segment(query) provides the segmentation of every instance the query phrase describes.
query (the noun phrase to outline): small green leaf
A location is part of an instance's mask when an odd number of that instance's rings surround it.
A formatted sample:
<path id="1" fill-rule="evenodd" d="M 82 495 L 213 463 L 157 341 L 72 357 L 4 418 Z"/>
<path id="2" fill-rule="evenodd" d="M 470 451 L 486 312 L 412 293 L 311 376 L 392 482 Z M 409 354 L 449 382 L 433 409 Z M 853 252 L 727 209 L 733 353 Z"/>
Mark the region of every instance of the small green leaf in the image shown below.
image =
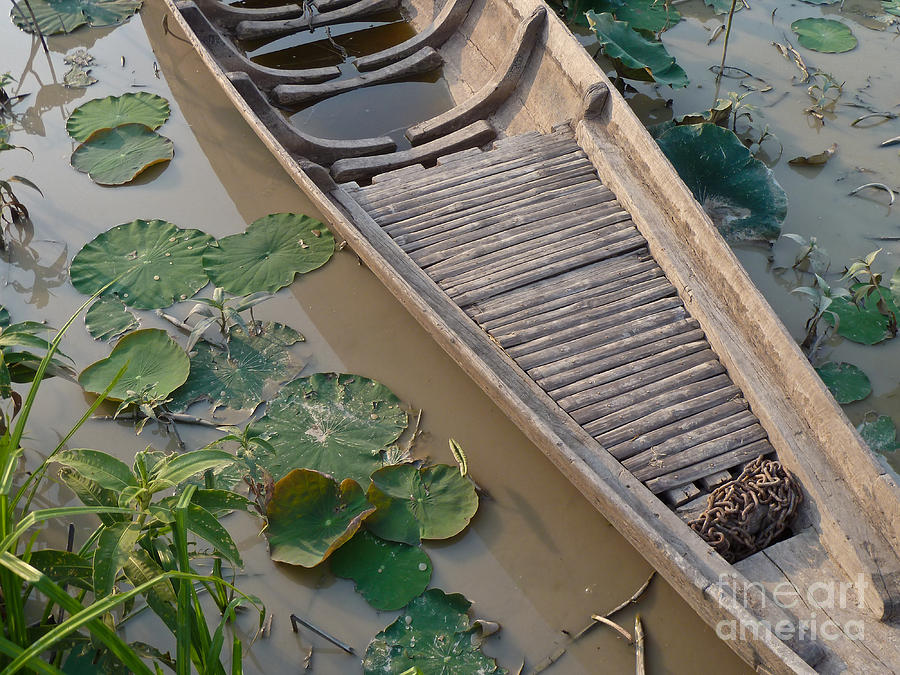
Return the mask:
<path id="1" fill-rule="evenodd" d="M 108 507 L 116 507 L 119 503 L 119 492 L 101 487 L 98 483 L 85 477 L 73 469 L 64 467 L 59 471 L 60 478 L 76 495 L 85 506 Z M 110 526 L 125 519 L 124 515 L 109 513 L 98 513 L 99 518 L 104 525 Z"/>
<path id="2" fill-rule="evenodd" d="M 174 156 L 174 147 L 171 140 L 160 135 L 142 124 L 127 124 L 114 128 L 97 131 L 82 143 L 73 153 L 71 157 L 72 166 L 83 173 L 88 173 L 93 181 L 101 185 L 121 185 L 131 181 L 153 165 L 170 161 Z"/>
<path id="3" fill-rule="evenodd" d="M 53 549 L 43 549 L 32 553 L 29 562 L 32 566 L 41 571 L 56 583 L 62 586 L 71 585 L 89 591 L 93 590 L 92 582 L 93 572 L 93 566 L 91 561 L 73 552 Z"/>
<path id="4" fill-rule="evenodd" d="M 858 42 L 849 27 L 842 22 L 830 19 L 818 18 L 808 18 L 795 21 L 791 24 L 792 31 L 797 34 L 799 43 L 803 46 L 814 51 L 826 53 L 840 53 L 849 51 L 856 47 Z"/>
<path id="5" fill-rule="evenodd" d="M 159 466 L 153 478 L 155 482 L 164 483 L 174 486 L 179 484 L 191 477 L 208 469 L 217 469 L 228 465 L 234 462 L 234 456 L 225 451 L 212 449 L 201 449 L 195 451 L 170 456 L 166 461 Z"/>
<path id="6" fill-rule="evenodd" d="M 106 340 L 115 338 L 131 330 L 138 328 L 140 324 L 137 319 L 124 305 L 121 301 L 114 297 L 101 297 L 96 300 L 87 311 L 84 319 L 86 328 L 92 337 L 99 340 Z"/>
<path id="7" fill-rule="evenodd" d="M 58 453 L 54 459 L 57 463 L 75 470 L 84 477 L 94 482 L 102 488 L 118 493 L 129 487 L 136 487 L 137 483 L 131 469 L 122 461 L 104 452 L 90 449 L 70 449 Z"/>
<path id="8" fill-rule="evenodd" d="M 142 124 L 152 130 L 159 128 L 168 118 L 170 113 L 169 103 L 165 98 L 148 92 L 130 92 L 119 96 L 109 96 L 105 98 L 91 100 L 75 109 L 68 119 L 66 125 L 67 132 L 76 140 L 82 142 L 99 130 L 113 128 L 132 123 Z"/>
<path id="9" fill-rule="evenodd" d="M 839 404 L 847 404 L 864 399 L 872 392 L 871 384 L 867 375 L 855 365 L 843 362 L 828 362 L 815 369 Z"/>
<path id="10" fill-rule="evenodd" d="M 829 312 L 833 312 L 839 317 L 838 334 L 854 342 L 865 344 L 875 344 L 891 337 L 890 324 L 890 318 L 879 311 L 877 294 L 870 295 L 858 306 L 849 299 L 844 297 L 835 298 L 829 307 Z M 893 313 L 896 317 L 900 317 L 900 310 L 894 302 L 889 289 L 881 286 L 881 291 L 886 300 L 886 309 Z M 826 313 L 824 319 L 829 325 L 834 325 L 835 321 L 831 314 Z M 864 284 L 856 284 L 850 287 L 851 292 L 856 292 L 863 288 Z"/>
<path id="11" fill-rule="evenodd" d="M 109 595 L 112 591 L 118 572 L 128 561 L 141 534 L 141 529 L 137 522 L 125 521 L 103 528 L 98 538 L 93 560 L 94 569 L 93 574 L 93 584 L 95 596 L 99 598 Z"/>
<path id="12" fill-rule="evenodd" d="M 894 452 L 898 448 L 897 439 L 897 432 L 896 425 L 890 416 L 879 416 L 873 421 L 866 420 L 857 427 L 857 430 L 872 450 L 879 453 Z"/>

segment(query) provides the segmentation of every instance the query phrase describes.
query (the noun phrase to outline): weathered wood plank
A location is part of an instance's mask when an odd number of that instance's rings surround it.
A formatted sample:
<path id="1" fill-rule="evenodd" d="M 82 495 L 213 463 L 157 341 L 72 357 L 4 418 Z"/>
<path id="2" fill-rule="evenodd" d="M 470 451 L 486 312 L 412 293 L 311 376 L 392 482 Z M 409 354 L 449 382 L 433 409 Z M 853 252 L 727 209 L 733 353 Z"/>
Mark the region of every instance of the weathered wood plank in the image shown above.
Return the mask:
<path id="1" fill-rule="evenodd" d="M 683 485 L 698 479 L 705 475 L 719 471 L 726 467 L 734 465 L 742 461 L 747 461 L 759 456 L 774 453 L 774 449 L 766 439 L 751 444 L 745 445 L 704 461 L 652 479 L 644 484 L 655 494 Z"/>
<path id="2" fill-rule="evenodd" d="M 486 84 L 469 99 L 452 109 L 434 118 L 409 128 L 406 135 L 414 145 L 430 140 L 460 128 L 476 120 L 485 118 L 492 113 L 512 94 L 528 61 L 539 32 L 544 23 L 546 9 L 540 5 L 527 17 L 521 23 L 512 39 L 510 49 L 494 74 Z"/>
<path id="3" fill-rule="evenodd" d="M 700 495 L 701 491 L 696 485 L 691 483 L 668 491 L 661 494 L 663 500 L 674 507 L 686 503 Z"/>
<path id="4" fill-rule="evenodd" d="M 382 155 L 343 159 L 334 163 L 331 168 L 332 175 L 339 181 L 345 181 L 363 179 L 379 172 L 428 161 L 446 152 L 450 152 L 466 147 L 481 145 L 493 138 L 496 131 L 486 122 L 479 122 L 444 137 L 413 149 Z"/>
<path id="5" fill-rule="evenodd" d="M 732 474 L 728 470 L 723 470 L 704 477 L 700 478 L 698 482 L 704 489 L 710 492 L 720 486 L 733 480 Z"/>
<path id="6" fill-rule="evenodd" d="M 280 84 L 274 88 L 273 95 L 276 102 L 283 107 L 294 107 L 306 105 L 318 100 L 358 89 L 386 83 L 433 71 L 442 65 L 443 57 L 435 50 L 430 47 L 425 47 L 412 55 L 378 70 L 361 74 L 356 77 L 340 80 L 334 80 L 318 84 Z"/>
<path id="7" fill-rule="evenodd" d="M 322 12 L 310 12 L 295 18 L 268 21 L 242 20 L 234 27 L 235 35 L 242 40 L 251 40 L 272 39 L 319 26 L 332 25 L 355 21 L 365 17 L 376 15 L 397 8 L 400 4 L 399 0 L 359 0 L 359 1 L 341 8 Z"/>

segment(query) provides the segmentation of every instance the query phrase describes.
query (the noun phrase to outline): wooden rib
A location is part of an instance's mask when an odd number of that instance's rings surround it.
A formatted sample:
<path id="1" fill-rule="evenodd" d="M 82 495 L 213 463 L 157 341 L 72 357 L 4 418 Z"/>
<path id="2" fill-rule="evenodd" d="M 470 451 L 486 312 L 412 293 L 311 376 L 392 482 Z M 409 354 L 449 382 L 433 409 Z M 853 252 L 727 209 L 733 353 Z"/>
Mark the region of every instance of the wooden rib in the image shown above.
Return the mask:
<path id="1" fill-rule="evenodd" d="M 674 374 L 646 384 L 639 383 L 632 389 L 633 383 L 630 377 L 621 382 L 614 382 L 604 388 L 604 393 L 596 392 L 601 398 L 598 402 L 566 410 L 578 423 L 583 424 L 611 415 L 623 409 L 631 407 L 645 400 L 663 397 L 670 392 L 679 390 L 687 385 L 709 381 L 704 391 L 710 391 L 718 387 L 720 380 L 712 381 L 724 373 L 724 367 L 717 361 L 705 361 L 681 368 Z M 584 400 L 583 396 L 577 395 L 573 398 L 572 405 L 577 405 Z M 684 365 L 692 363 L 695 359 L 691 356 L 681 359 Z"/>
<path id="2" fill-rule="evenodd" d="M 725 468 L 749 461 L 763 455 L 774 453 L 774 449 L 768 441 L 764 440 L 735 449 L 711 459 L 692 465 L 671 473 L 649 480 L 645 485 L 656 494 L 689 483 L 705 475 L 717 472 Z"/>
<path id="3" fill-rule="evenodd" d="M 242 71 L 248 74 L 251 80 L 261 89 L 270 90 L 280 84 L 307 84 L 318 83 L 335 78 L 341 74 L 337 66 L 298 70 L 286 70 L 266 67 L 256 64 L 237 50 L 228 39 L 213 26 L 195 2 L 179 2 L 177 7 L 194 32 L 224 71 Z M 201 0 L 201 4 L 222 4 L 215 0 Z"/>
<path id="4" fill-rule="evenodd" d="M 258 40 L 273 39 L 315 27 L 349 22 L 395 9 L 399 6 L 401 0 L 361 0 L 342 8 L 324 12 L 311 12 L 296 18 L 269 21 L 261 20 L 242 20 L 234 28 L 236 37 L 241 40 Z"/>
<path id="5" fill-rule="evenodd" d="M 301 17 L 305 11 L 302 2 L 287 5 L 268 8 L 252 8 L 234 7 L 218 0 L 193 0 L 196 5 L 210 21 L 229 29 L 233 28 L 242 21 L 249 20 L 283 20 Z"/>
<path id="6" fill-rule="evenodd" d="M 276 86 L 272 94 L 278 104 L 288 107 L 304 105 L 320 99 L 337 95 L 361 88 L 382 84 L 400 79 L 433 71 L 442 65 L 443 59 L 440 54 L 430 47 L 425 47 L 411 56 L 376 71 L 362 74 L 356 77 L 317 84 L 298 85 L 284 84 Z"/>
<path id="7" fill-rule="evenodd" d="M 342 158 L 353 157 L 392 150 L 396 147 L 394 141 L 387 137 L 380 137 L 364 139 L 342 140 L 323 139 L 303 133 L 288 122 L 281 113 L 268 102 L 247 74 L 243 72 L 234 72 L 225 74 L 255 114 L 284 148 L 294 157 L 302 157 L 323 164 L 330 164 Z"/>
<path id="8" fill-rule="evenodd" d="M 424 162 L 431 161 L 442 154 L 455 151 L 462 148 L 482 145 L 492 139 L 496 133 L 491 125 L 486 122 L 481 121 L 438 140 L 412 149 L 391 154 L 340 160 L 332 165 L 332 174 L 338 182 L 361 179 L 383 171 Z"/>
<path id="9" fill-rule="evenodd" d="M 672 437 L 630 457 L 622 460 L 623 466 L 640 478 L 637 473 L 644 470 L 651 470 L 667 458 L 674 458 L 682 452 L 720 439 L 758 424 L 754 415 L 745 409 L 732 415 Z M 661 471 L 657 476 L 680 467 L 678 466 L 671 466 Z M 654 476 L 645 476 L 649 478 Z"/>
<path id="10" fill-rule="evenodd" d="M 466 15 L 473 0 L 446 0 L 441 10 L 430 25 L 410 39 L 399 44 L 370 55 L 357 58 L 354 63 L 358 71 L 363 72 L 377 69 L 404 58 L 426 46 L 437 48 L 445 42 L 455 31 Z"/>
<path id="11" fill-rule="evenodd" d="M 446 112 L 427 121 L 409 128 L 406 135 L 413 144 L 422 143 L 460 128 L 476 120 L 485 118 L 492 113 L 512 94 L 527 63 L 538 34 L 544 23 L 546 9 L 540 6 L 521 22 L 512 41 L 511 47 L 493 76 L 481 89 L 465 102 Z"/>
<path id="12" fill-rule="evenodd" d="M 624 460 L 652 447 L 662 444 L 671 439 L 682 435 L 687 432 L 701 428 L 707 425 L 716 425 L 725 419 L 748 409 L 747 402 L 741 398 L 734 400 L 729 400 L 686 417 L 670 424 L 646 424 L 643 429 L 636 431 L 632 437 L 613 445 L 606 445 L 607 449 L 616 459 Z M 615 433 L 616 438 L 621 438 L 623 434 Z M 609 434 L 610 440 L 615 440 Z"/>

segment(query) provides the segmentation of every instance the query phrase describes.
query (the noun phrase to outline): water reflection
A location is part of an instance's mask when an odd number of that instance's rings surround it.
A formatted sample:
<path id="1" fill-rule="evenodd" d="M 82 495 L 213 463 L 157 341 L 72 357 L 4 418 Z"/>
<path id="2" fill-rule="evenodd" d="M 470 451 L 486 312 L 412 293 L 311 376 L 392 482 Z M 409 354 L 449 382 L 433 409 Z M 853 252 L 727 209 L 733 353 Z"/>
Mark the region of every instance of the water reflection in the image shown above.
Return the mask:
<path id="1" fill-rule="evenodd" d="M 52 240 L 34 240 L 34 227 L 29 219 L 6 228 L 6 248 L 3 260 L 8 264 L 7 283 L 29 304 L 39 309 L 47 306 L 50 300 L 51 290 L 62 286 L 68 279 L 67 267 L 68 247 L 66 243 Z"/>

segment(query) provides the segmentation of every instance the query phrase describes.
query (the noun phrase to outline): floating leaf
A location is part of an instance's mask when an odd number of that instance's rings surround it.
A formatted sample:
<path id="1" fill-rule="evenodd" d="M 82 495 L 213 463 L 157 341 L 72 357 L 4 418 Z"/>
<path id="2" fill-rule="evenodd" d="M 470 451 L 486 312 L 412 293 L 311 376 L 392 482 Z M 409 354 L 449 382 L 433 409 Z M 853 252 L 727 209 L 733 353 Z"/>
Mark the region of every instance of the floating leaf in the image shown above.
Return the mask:
<path id="1" fill-rule="evenodd" d="M 631 28 L 627 23 L 615 20 L 611 14 L 588 11 L 587 16 L 590 25 L 607 56 L 620 62 L 627 69 L 643 71 L 651 76 L 654 81 L 674 87 L 686 87 L 689 82 L 686 74 L 667 51 L 661 42 L 651 41 Z"/>
<path id="2" fill-rule="evenodd" d="M 222 238 L 206 252 L 203 258 L 203 266 L 212 282 L 237 296 L 261 291 L 274 292 L 292 282 L 296 274 L 306 273 L 325 264 L 333 254 L 334 238 L 321 222 L 304 215 L 280 213 L 266 216 L 255 221 L 242 233 Z"/>
<path id="3" fill-rule="evenodd" d="M 86 391 L 100 394 L 111 383 L 120 369 L 127 363 L 126 371 L 109 393 L 108 398 L 114 400 L 123 400 L 129 396 L 128 391 L 139 392 L 145 391 L 149 396 L 164 397 L 183 384 L 187 378 L 190 367 L 188 356 L 164 331 L 156 329 L 145 329 L 128 334 L 118 342 L 108 357 L 89 366 L 79 375 L 79 382 Z"/>
<path id="4" fill-rule="evenodd" d="M 898 447 L 896 425 L 890 416 L 879 416 L 873 421 L 866 420 L 857 427 L 857 430 L 869 446 L 873 451 L 883 453 L 896 451 Z"/>
<path id="5" fill-rule="evenodd" d="M 252 410 L 274 393 L 275 388 L 299 374 L 303 366 L 292 359 L 287 347 L 303 340 L 303 336 L 287 326 L 269 322 L 255 329 L 250 334 L 238 325 L 229 329 L 227 353 L 205 341 L 197 342 L 195 355 L 191 357 L 191 372 L 185 384 L 176 391 L 169 406 L 171 410 L 178 411 L 197 401 L 208 400 L 214 408 L 225 407 L 235 410 Z"/>
<path id="6" fill-rule="evenodd" d="M 840 53 L 849 51 L 856 47 L 858 42 L 849 27 L 842 22 L 830 19 L 818 18 L 808 18 L 795 21 L 791 24 L 792 31 L 797 34 L 799 43 L 803 46 L 814 51 L 826 53 Z"/>
<path id="7" fill-rule="evenodd" d="M 63 80 L 64 87 L 75 88 L 85 88 L 99 81 L 90 74 L 91 69 L 77 65 L 73 65 L 64 75 Z"/>
<path id="8" fill-rule="evenodd" d="M 84 141 L 97 131 L 134 123 L 142 124 L 153 130 L 159 128 L 170 116 L 169 102 L 163 97 L 147 92 L 136 92 L 89 101 L 76 108 L 67 120 L 66 129 L 70 136 L 79 141 Z"/>
<path id="9" fill-rule="evenodd" d="M 611 13 L 616 19 L 628 23 L 633 29 L 657 33 L 668 29 L 680 22 L 682 17 L 675 7 L 661 0 L 630 0 L 626 2 L 622 0 L 596 0 L 591 3 L 593 12 L 602 13 Z M 585 25 L 584 14 L 578 13 L 577 23 Z"/>
<path id="10" fill-rule="evenodd" d="M 86 24 L 95 27 L 116 25 L 125 21 L 133 14 L 139 10 L 142 4 L 139 0 L 29 0 L 29 4 L 35 16 L 40 33 L 47 35 L 70 32 Z M 18 27 L 28 32 L 34 33 L 34 22 L 28 9 L 23 2 L 17 2 L 13 7 L 11 18 Z"/>
<path id="11" fill-rule="evenodd" d="M 787 211 L 787 196 L 775 179 L 771 170 L 753 156 L 743 145 L 734 133 L 713 124 L 699 124 L 674 127 L 660 136 L 657 141 L 664 153 L 725 238 L 730 241 L 749 240 L 773 240 L 777 238 Z"/>
<path id="12" fill-rule="evenodd" d="M 361 487 L 352 479 L 345 479 L 339 485 L 332 477 L 319 472 L 306 469 L 295 469 L 275 483 L 274 491 L 266 509 L 268 525 L 265 531 L 269 541 L 271 559 L 305 567 L 313 567 L 328 558 L 330 554 L 352 537 L 367 516 L 374 511 L 374 507 L 369 504 Z"/>
<path id="13" fill-rule="evenodd" d="M 828 362 L 815 369 L 838 403 L 846 404 L 865 399 L 872 391 L 871 384 L 867 375 L 857 366 L 848 363 Z"/>
<path id="14" fill-rule="evenodd" d="M 900 17 L 900 0 L 882 0 L 882 7 L 885 12 L 892 15 Z"/>
<path id="15" fill-rule="evenodd" d="M 841 297 L 835 298 L 829 306 L 824 318 L 827 323 L 834 326 L 834 319 L 830 312 L 836 314 L 839 318 L 837 333 L 851 341 L 864 344 L 875 344 L 893 336 L 890 330 L 890 318 L 880 312 L 877 306 L 878 296 L 871 296 L 861 300 L 859 305 L 854 304 L 851 298 Z M 886 300 L 886 309 L 893 313 L 896 317 L 900 317 L 900 310 L 894 302 L 889 289 L 881 287 L 881 291 Z M 861 288 L 863 284 L 855 284 L 849 289 L 854 292 Z"/>
<path id="16" fill-rule="evenodd" d="M 121 301 L 114 297 L 99 297 L 87 311 L 84 319 L 86 328 L 91 336 L 100 340 L 106 340 L 115 338 L 131 330 L 139 327 L 139 321 L 124 305 Z"/>
<path id="17" fill-rule="evenodd" d="M 104 293 L 116 293 L 126 305 L 140 309 L 162 308 L 193 295 L 209 282 L 200 262 L 204 250 L 213 239 L 204 233 L 193 229 L 182 229 L 173 224 L 160 220 L 138 220 L 112 228 L 101 234 L 82 248 L 72 261 L 70 274 L 73 285 L 83 294 L 90 295 L 114 282 Z"/>
<path id="18" fill-rule="evenodd" d="M 129 182 L 151 166 L 171 160 L 174 155 L 174 147 L 171 140 L 158 134 L 142 124 L 127 124 L 110 129 L 103 129 L 96 132 L 83 142 L 71 155 L 71 165 L 83 173 L 88 173 L 93 181 L 101 185 L 121 185 Z"/>
<path id="19" fill-rule="evenodd" d="M 421 548 L 401 543 L 385 541 L 362 529 L 330 557 L 331 568 L 334 574 L 340 577 L 352 579 L 356 582 L 356 589 L 375 609 L 387 611 L 400 609 L 425 590 L 431 578 L 432 565 L 428 556 Z"/>
<path id="20" fill-rule="evenodd" d="M 382 466 L 382 452 L 402 434 L 408 423 L 406 412 L 401 409 L 399 399 L 385 386 L 371 379 L 351 374 L 320 373 L 288 383 L 268 405 L 266 415 L 251 425 L 250 432 L 267 437 L 274 454 L 255 447 L 251 457 L 277 480 L 293 469 L 308 468 L 328 473 L 338 479 L 351 478 L 362 484 L 368 484 L 371 473 Z"/>
<path id="21" fill-rule="evenodd" d="M 709 7 L 713 9 L 714 13 L 720 15 L 729 13 L 731 9 L 732 0 L 704 0 L 704 3 Z M 743 4 L 738 0 L 735 7 L 736 12 L 743 9 Z"/>
<path id="22" fill-rule="evenodd" d="M 791 165 L 798 166 L 820 166 L 826 164 L 829 159 L 834 156 L 838 148 L 837 142 L 820 153 L 809 156 L 799 156 L 792 159 L 787 162 Z"/>
<path id="23" fill-rule="evenodd" d="M 478 509 L 478 498 L 472 482 L 461 475 L 458 468 L 442 464 L 419 468 L 412 464 L 401 464 L 382 468 L 372 474 L 372 482 L 368 490 L 368 500 L 378 508 L 368 522 L 368 529 L 384 539 L 416 545 L 422 539 L 445 539 L 456 535 L 466 527 Z"/>
<path id="24" fill-rule="evenodd" d="M 79 48 L 65 55 L 63 60 L 66 65 L 77 65 L 82 67 L 86 67 L 92 64 L 95 59 L 85 48 Z"/>
<path id="25" fill-rule="evenodd" d="M 441 589 L 430 589 L 410 602 L 401 616 L 374 638 L 367 648 L 363 664 L 364 675 L 400 675 L 419 667 L 423 673 L 438 675 L 472 674 L 485 675 L 499 675 L 508 672 L 481 651 L 484 636 L 480 625 L 472 625 L 467 613 L 471 604 L 462 594 L 445 594 Z"/>

